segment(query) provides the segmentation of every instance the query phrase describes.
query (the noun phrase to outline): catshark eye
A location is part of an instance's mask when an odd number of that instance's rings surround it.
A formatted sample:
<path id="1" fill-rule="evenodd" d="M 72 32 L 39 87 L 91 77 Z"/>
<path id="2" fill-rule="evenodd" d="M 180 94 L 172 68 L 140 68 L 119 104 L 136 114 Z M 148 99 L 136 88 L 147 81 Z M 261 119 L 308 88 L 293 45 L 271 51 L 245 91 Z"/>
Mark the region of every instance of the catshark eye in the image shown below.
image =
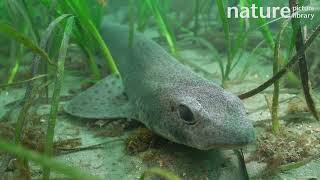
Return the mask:
<path id="1" fill-rule="evenodd" d="M 178 111 L 180 118 L 182 118 L 185 122 L 189 124 L 193 124 L 195 123 L 195 119 L 193 114 L 192 112 L 187 106 L 183 105 L 179 105 L 178 107 Z"/>

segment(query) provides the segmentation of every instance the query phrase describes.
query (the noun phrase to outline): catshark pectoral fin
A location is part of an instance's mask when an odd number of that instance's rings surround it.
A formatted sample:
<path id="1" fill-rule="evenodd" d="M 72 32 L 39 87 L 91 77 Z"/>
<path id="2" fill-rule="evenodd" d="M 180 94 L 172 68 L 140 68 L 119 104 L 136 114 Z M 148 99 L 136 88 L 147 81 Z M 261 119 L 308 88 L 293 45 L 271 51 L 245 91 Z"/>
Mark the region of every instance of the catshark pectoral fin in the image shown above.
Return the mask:
<path id="1" fill-rule="evenodd" d="M 124 92 L 124 87 L 121 80 L 118 76 L 114 75 L 110 75 L 105 78 L 96 83 L 96 84 L 85 91 L 76 96 L 71 100 L 64 105 L 64 110 L 71 115 L 83 118 L 102 119 L 129 118 L 131 118 L 132 110 L 129 102 L 127 97 Z"/>

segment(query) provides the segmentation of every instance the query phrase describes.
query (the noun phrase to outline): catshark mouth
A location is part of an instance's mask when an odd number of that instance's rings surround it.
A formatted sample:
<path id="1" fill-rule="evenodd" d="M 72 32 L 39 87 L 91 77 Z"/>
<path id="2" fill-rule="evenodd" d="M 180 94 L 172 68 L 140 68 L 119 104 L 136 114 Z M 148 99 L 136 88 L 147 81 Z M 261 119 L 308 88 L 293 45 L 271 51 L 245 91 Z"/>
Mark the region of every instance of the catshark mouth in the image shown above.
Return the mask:
<path id="1" fill-rule="evenodd" d="M 218 149 L 223 149 L 227 150 L 232 149 L 239 149 L 244 147 L 250 145 L 254 144 L 254 142 L 250 143 L 238 144 L 227 144 L 217 145 L 209 146 L 208 150 L 211 149 L 217 148 Z"/>
<path id="2" fill-rule="evenodd" d="M 251 145 L 255 143 L 255 135 L 254 131 L 247 131 L 249 132 L 244 135 L 245 134 L 241 134 L 244 136 L 236 136 L 236 134 L 235 134 L 231 137 L 237 137 L 235 138 L 225 138 L 219 142 L 212 142 L 212 144 L 209 143 L 205 144 L 207 145 L 203 144 L 202 148 L 200 144 L 198 144 L 199 147 L 197 148 L 205 150 L 216 149 L 239 149 L 249 145 Z"/>

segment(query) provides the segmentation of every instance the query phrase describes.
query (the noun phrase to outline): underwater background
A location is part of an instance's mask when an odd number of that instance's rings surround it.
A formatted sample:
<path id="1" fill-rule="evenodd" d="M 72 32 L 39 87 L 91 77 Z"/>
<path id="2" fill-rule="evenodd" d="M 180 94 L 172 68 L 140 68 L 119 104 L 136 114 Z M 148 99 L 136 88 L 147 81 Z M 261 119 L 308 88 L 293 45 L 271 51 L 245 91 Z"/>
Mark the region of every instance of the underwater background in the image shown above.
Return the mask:
<path id="1" fill-rule="evenodd" d="M 0 0 L 0 179 L 167 179 L 196 179 L 320 179 L 320 125 L 319 121 L 320 87 L 320 11 L 320 1 L 312 0 L 103 0 Z M 97 118 L 91 119 L 73 116 L 64 107 L 75 97 L 106 77 L 122 77 L 112 52 L 109 48 L 114 46 L 105 42 L 102 29 L 109 29 L 105 23 L 119 24 L 128 29 L 123 36 L 128 38 L 126 48 L 135 48 L 135 42 L 141 39 L 134 34 L 141 33 L 144 38 L 153 40 L 172 56 L 172 60 L 182 64 L 189 70 L 239 97 L 244 105 L 247 118 L 254 128 L 256 142 L 237 148 L 227 148 L 223 146 L 206 150 L 201 150 L 169 141 L 135 120 L 130 118 L 117 118 L 116 114 L 110 118 Z M 117 85 L 112 83 L 100 91 L 111 91 L 120 96 L 114 103 L 121 103 L 125 96 Z M 281 8 L 305 7 L 291 12 L 293 18 L 281 16 Z M 96 106 L 80 101 L 77 107 L 85 107 L 84 112 Z M 276 6 L 278 9 L 275 17 L 262 17 L 274 12 Z M 139 50 L 142 58 L 149 48 Z M 127 67 L 133 66 L 134 62 L 127 61 Z M 165 66 L 157 71 L 173 68 Z M 140 80 L 147 83 L 149 76 Z M 153 56 L 161 59 L 161 53 Z M 137 91 L 129 94 L 141 93 Z"/>

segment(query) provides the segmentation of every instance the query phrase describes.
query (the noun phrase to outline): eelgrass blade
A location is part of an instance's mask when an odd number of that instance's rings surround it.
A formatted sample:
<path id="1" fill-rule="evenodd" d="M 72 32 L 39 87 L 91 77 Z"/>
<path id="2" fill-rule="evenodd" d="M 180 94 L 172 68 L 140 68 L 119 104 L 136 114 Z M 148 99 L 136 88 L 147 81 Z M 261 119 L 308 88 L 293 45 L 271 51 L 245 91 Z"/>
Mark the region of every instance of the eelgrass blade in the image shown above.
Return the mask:
<path id="1" fill-rule="evenodd" d="M 24 104 L 21 110 L 20 111 L 17 122 L 15 133 L 15 143 L 20 144 L 21 139 L 22 129 L 25 123 L 25 118 L 28 110 L 31 105 L 31 100 L 33 89 L 33 88 L 32 84 L 28 84 L 25 95 L 24 100 Z M 37 74 L 38 70 L 38 66 L 40 59 L 44 57 L 51 62 L 49 57 L 46 52 L 45 52 L 34 44 L 23 35 L 17 32 L 9 26 L 4 30 L 6 30 L 10 33 L 11 31 L 14 36 L 18 36 L 21 39 L 27 39 L 26 41 L 21 41 L 25 43 L 27 47 L 31 45 L 34 49 L 38 49 L 40 53 L 39 52 L 39 57 L 36 56 L 31 68 L 32 68 L 32 73 L 33 77 Z M 48 39 L 51 34 L 51 33 L 56 26 L 63 18 L 67 17 L 67 15 L 63 15 L 58 18 L 54 22 L 50 24 L 46 31 L 45 36 L 42 40 L 40 44 L 43 48 L 45 47 Z M 0 31 L 1 29 L 5 26 L 0 26 Z"/>
<path id="2" fill-rule="evenodd" d="M 21 144 L 21 142 L 23 131 L 23 127 L 24 127 L 27 120 L 26 116 L 27 118 L 28 111 L 32 104 L 36 91 L 33 85 L 33 83 L 29 83 L 26 89 L 25 95 L 23 100 L 23 104 L 21 109 L 19 113 L 15 129 L 15 139 L 14 139 L 16 144 Z M 39 48 L 35 45 L 29 40 L 27 40 L 28 44 L 32 46 L 35 46 L 36 49 L 39 49 L 42 54 L 40 52 L 39 56 L 36 56 L 31 68 L 32 74 L 32 78 L 33 76 L 34 78 L 37 73 L 38 65 L 40 60 L 43 56 L 41 55 L 45 54 L 44 58 L 45 56 L 50 63 L 50 59 L 48 55 L 43 50 Z M 58 23 L 59 22 L 66 17 L 67 17 L 67 15 L 63 15 L 61 16 L 51 23 L 47 29 L 43 39 L 41 40 L 40 45 L 44 49 L 47 43 L 48 38 L 50 37 L 51 33 Z M 26 39 L 23 35 L 18 33 L 13 30 L 12 30 L 10 26 L 9 26 L 4 30 L 10 30 L 7 32 L 13 32 L 12 34 L 17 36 L 20 37 L 24 37 L 21 39 Z M 24 158 L 23 160 L 22 159 L 23 163 L 26 167 L 28 167 L 28 163 Z M 2 27 L 3 26 L 0 26 L 0 31 Z"/>
<path id="3" fill-rule="evenodd" d="M 19 69 L 21 56 L 22 52 L 22 45 L 18 44 L 15 40 L 11 40 L 10 47 L 10 61 L 15 63 L 9 73 L 9 76 L 7 82 L 8 84 L 12 83 Z M 18 28 L 18 21 L 17 19 L 18 13 L 14 7 L 12 7 L 11 1 L 7 0 L 6 0 L 4 4 L 10 19 L 10 20 L 15 28 Z"/>
<path id="4" fill-rule="evenodd" d="M 0 136 L 0 149 L 6 152 L 16 156 L 22 159 L 27 159 L 33 161 L 38 164 L 43 166 L 46 167 L 50 168 L 56 172 L 66 175 L 72 179 L 85 180 L 92 180 L 99 179 L 86 173 L 85 173 L 81 170 L 68 166 L 64 165 L 67 163 L 63 163 L 46 156 L 40 154 L 25 148 L 20 145 L 12 144 L 7 142 L 3 139 Z"/>
<path id="5" fill-rule="evenodd" d="M 93 42 L 92 44 L 92 39 L 90 39 L 90 34 L 86 31 L 84 31 L 78 24 L 78 28 L 74 29 L 73 34 L 75 38 L 76 43 L 77 43 L 86 55 L 87 57 L 88 64 L 91 74 L 92 80 L 95 81 L 100 80 L 101 78 L 100 70 L 99 69 L 94 57 L 93 53 L 95 48 L 95 44 Z"/>
<path id="6" fill-rule="evenodd" d="M 106 61 L 106 63 L 112 74 L 119 74 L 119 72 L 111 54 L 108 48 L 98 30 L 95 24 L 92 20 L 88 9 L 87 9 L 89 5 L 88 4 L 84 4 L 83 5 L 84 1 L 70 0 L 68 1 L 59 1 L 61 7 L 64 8 L 63 11 L 70 11 L 71 9 L 72 14 L 77 17 L 80 22 L 81 27 L 89 32 L 89 33 L 98 44 L 100 49 L 101 49 L 104 57 Z"/>
<path id="7" fill-rule="evenodd" d="M 225 37 L 227 49 L 227 62 L 225 70 L 225 72 L 223 75 L 222 84 L 226 83 L 224 82 L 229 79 L 229 75 L 231 70 L 232 60 L 232 55 L 231 38 L 230 31 L 229 22 L 226 15 L 225 11 L 225 7 L 222 0 L 216 0 L 216 4 L 218 9 L 219 15 L 222 22 L 223 29 Z"/>
<path id="8" fill-rule="evenodd" d="M 253 60 L 256 60 L 256 58 L 253 58 L 253 56 L 256 52 L 265 42 L 265 40 L 262 40 L 262 41 L 258 43 L 256 47 L 250 52 L 250 54 L 247 59 L 249 59 L 246 62 L 240 75 L 240 79 L 243 80 L 246 76 L 248 73 L 249 68 L 251 64 L 255 64 L 253 62 Z"/>
<path id="9" fill-rule="evenodd" d="M 232 55 L 232 59 L 233 59 L 237 57 L 236 61 L 233 63 L 230 69 L 230 71 L 231 73 L 234 69 L 239 63 L 244 54 L 243 48 L 244 47 L 240 48 L 236 51 L 240 51 L 236 54 L 234 54 Z"/>
<path id="10" fill-rule="evenodd" d="M 307 105 L 310 111 L 316 120 L 319 120 L 318 112 L 317 112 L 314 101 L 310 93 L 309 81 L 308 70 L 305 52 L 303 52 L 300 57 L 298 63 L 299 61 L 299 67 L 300 77 L 303 89 L 303 90 Z M 303 48 L 304 42 L 300 21 L 298 18 L 292 18 L 291 23 L 292 21 L 292 26 L 294 30 L 296 38 L 295 39 L 296 51 L 298 51 Z M 298 5 L 297 0 L 289 0 L 290 8 L 292 9 L 292 13 L 295 13 L 294 8 Z"/>
<path id="11" fill-rule="evenodd" d="M 10 60 L 15 62 L 14 63 L 14 64 L 10 71 L 9 76 L 7 82 L 9 84 L 13 83 L 14 79 L 15 79 L 16 75 L 18 72 L 20 65 L 20 61 L 22 52 L 21 46 L 17 44 L 14 40 L 11 41 L 10 52 Z"/>
<path id="12" fill-rule="evenodd" d="M 147 23 L 147 21 L 149 18 L 151 14 L 150 10 L 149 12 L 148 10 L 148 6 L 146 2 L 144 1 L 146 0 L 139 0 L 138 5 L 138 28 L 137 26 L 138 31 L 142 32 L 144 30 Z"/>
<path id="13" fill-rule="evenodd" d="M 139 179 L 141 180 L 145 180 L 146 176 L 149 175 L 156 175 L 162 177 L 167 180 L 181 180 L 180 178 L 171 172 L 160 168 L 154 167 L 155 168 L 151 168 L 145 171 Z"/>
<path id="14" fill-rule="evenodd" d="M 40 79 L 48 76 L 46 75 L 48 74 L 44 74 L 40 75 L 33 77 L 29 79 L 16 82 L 14 82 L 6 84 L 0 84 L 0 89 L 3 88 L 14 86 L 21 85 L 27 83 L 31 81 L 36 81 L 34 80 Z"/>
<path id="15" fill-rule="evenodd" d="M 247 169 L 246 164 L 243 153 L 242 149 L 237 149 L 233 150 L 236 155 L 238 159 L 238 163 L 240 168 L 241 173 L 241 177 L 243 177 L 238 179 L 250 180 L 248 179 L 250 179 L 249 176 Z"/>
<path id="16" fill-rule="evenodd" d="M 101 79 L 100 71 L 98 67 L 94 58 L 94 56 L 92 50 L 85 46 L 81 46 L 85 53 L 86 53 L 88 60 L 89 67 L 92 74 L 92 80 L 97 81 Z"/>
<path id="17" fill-rule="evenodd" d="M 309 48 L 312 43 L 320 33 L 320 25 L 318 25 L 315 30 L 311 35 L 304 45 L 303 48 L 299 49 L 299 50 L 282 69 L 278 71 L 278 73 L 262 84 L 256 88 L 253 89 L 249 91 L 238 96 L 241 99 L 245 99 L 253 96 L 261 92 L 270 86 L 276 81 L 278 80 L 289 71 L 290 67 L 291 69 L 299 59 L 300 56 Z"/>
<path id="18" fill-rule="evenodd" d="M 159 8 L 159 4 L 155 2 L 158 2 L 154 0 L 147 0 L 144 2 L 146 2 L 149 8 L 152 12 L 159 27 L 162 33 L 166 39 L 168 44 L 170 48 L 171 53 L 176 56 L 177 54 L 177 50 L 176 46 L 175 39 L 172 32 L 169 27 L 165 20 L 165 16 L 162 14 L 160 9 Z"/>
<path id="19" fill-rule="evenodd" d="M 34 28 L 35 26 L 32 18 L 30 12 L 26 6 L 26 5 L 25 1 L 17 0 L 7 0 L 8 4 L 10 4 L 11 8 L 16 7 L 16 8 L 22 16 L 24 20 L 24 21 L 27 25 L 29 31 L 30 31 L 33 41 L 37 43 L 39 42 L 39 34 L 37 30 L 37 29 Z"/>
<path id="20" fill-rule="evenodd" d="M 260 17 L 260 13 L 258 16 L 258 23 L 261 27 L 261 32 L 266 41 L 273 50 L 275 46 L 275 44 L 272 33 L 270 29 L 267 24 L 266 20 L 265 19 Z M 259 8 L 262 6 L 260 0 L 252 0 L 255 5 Z M 250 6 L 252 3 L 251 1 L 251 3 Z"/>
<path id="21" fill-rule="evenodd" d="M 18 73 L 18 70 L 20 66 L 20 63 L 18 59 L 17 59 L 14 64 L 14 66 L 13 66 L 11 71 L 10 72 L 9 77 L 7 82 L 9 83 L 7 84 L 12 84 L 15 78 L 17 73 Z"/>
<path id="22" fill-rule="evenodd" d="M 108 2 L 106 0 L 102 1 L 97 1 L 97 3 L 90 3 L 90 1 L 82 1 L 87 3 L 83 3 L 83 7 L 84 6 L 88 7 L 90 17 L 94 23 L 96 27 L 100 27 L 102 20 L 102 19 L 104 15 L 104 10 L 106 7 Z M 89 3 L 90 7 L 88 5 Z"/>
<path id="23" fill-rule="evenodd" d="M 67 21 L 62 41 L 59 54 L 58 61 L 58 66 L 56 74 L 54 87 L 52 100 L 48 123 L 47 134 L 45 145 L 45 154 L 50 157 L 53 153 L 53 144 L 54 132 L 56 121 L 58 110 L 59 105 L 60 93 L 64 75 L 64 65 L 67 52 L 69 44 L 69 40 L 71 35 L 74 22 L 74 17 L 69 17 Z M 49 179 L 50 173 L 50 169 L 46 167 L 44 167 L 44 171 L 43 176 L 44 179 Z"/>
<path id="24" fill-rule="evenodd" d="M 280 84 L 279 80 L 276 80 L 274 83 L 274 87 L 272 101 L 271 109 L 272 129 L 273 133 L 278 134 L 280 130 L 280 124 L 278 115 L 279 107 L 279 98 L 280 88 Z M 283 33 L 288 24 L 289 21 L 285 21 L 283 24 L 283 26 L 277 36 L 274 49 L 273 71 L 273 76 L 277 74 L 279 70 L 280 62 L 280 56 L 281 38 Z"/>
<path id="25" fill-rule="evenodd" d="M 213 61 L 217 61 L 218 63 L 221 75 L 222 75 L 222 77 L 225 72 L 223 61 L 217 50 L 211 43 L 204 39 L 199 37 L 197 37 L 197 41 L 202 45 L 208 48 L 213 56 Z"/>
<path id="26" fill-rule="evenodd" d="M 194 15 L 194 25 L 193 30 L 194 36 L 197 36 L 198 35 L 199 25 L 199 21 L 200 5 L 200 0 L 196 0 L 195 2 Z"/>
<path id="27" fill-rule="evenodd" d="M 188 37 L 188 41 L 189 40 L 199 43 L 200 45 L 205 47 L 211 52 L 212 56 L 212 61 L 214 62 L 218 61 L 217 62 L 219 66 L 220 72 L 223 76 L 225 69 L 224 71 L 224 67 L 223 60 L 220 55 L 216 48 L 211 44 L 213 43 L 211 43 L 205 39 L 201 37 L 197 37 L 191 36 L 192 37 Z"/>
<path id="28" fill-rule="evenodd" d="M 34 100 L 37 93 L 44 88 L 50 84 L 50 82 L 47 82 L 36 88 L 32 88 L 32 90 L 30 94 L 24 102 L 24 103 L 19 113 L 18 118 L 15 129 L 15 138 L 14 140 L 17 145 L 21 144 L 21 137 L 23 132 L 23 128 L 25 124 L 28 111 L 32 104 Z M 23 158 L 18 160 L 28 169 L 28 163 L 27 159 Z"/>
<path id="29" fill-rule="evenodd" d="M 25 46 L 29 48 L 35 53 L 39 55 L 51 65 L 55 65 L 54 64 L 50 59 L 47 53 L 36 45 L 36 43 L 35 43 L 26 36 L 23 34 L 17 31 L 12 27 L 6 23 L 0 21 L 0 32 L 1 32 L 14 39 L 19 42 Z"/>
<path id="30" fill-rule="evenodd" d="M 101 46 L 99 46 L 102 50 L 104 56 L 107 62 L 106 62 L 112 74 L 119 74 L 119 72 L 112 56 L 109 50 L 109 49 L 105 43 L 103 39 L 94 25 L 89 20 L 88 25 L 89 29 L 92 29 L 90 30 L 89 30 L 95 38 L 98 43 Z"/>
<path id="31" fill-rule="evenodd" d="M 25 125 L 27 117 L 28 111 L 30 108 L 34 100 L 37 93 L 48 85 L 47 83 L 44 84 L 35 88 L 32 88 L 32 90 L 27 98 L 23 100 L 23 104 L 21 109 L 19 113 L 15 129 L 15 143 L 17 144 L 21 144 L 22 138 L 23 128 Z"/>
<path id="32" fill-rule="evenodd" d="M 46 29 L 40 42 L 40 48 L 42 49 L 46 49 L 49 40 L 52 35 L 52 33 L 57 27 L 60 23 L 62 21 L 70 15 L 66 14 L 65 14 L 58 17 L 50 23 L 48 27 Z M 39 56 L 35 56 L 31 68 L 31 73 L 32 77 L 36 76 L 38 73 L 38 71 L 40 63 L 42 57 L 38 55 Z M 24 96 L 25 100 L 30 94 L 32 90 L 31 89 L 33 88 L 33 84 L 31 83 L 29 83 L 26 89 L 25 98 Z"/>
<path id="33" fill-rule="evenodd" d="M 129 0 L 129 18 L 130 16 L 129 23 L 129 32 L 128 47 L 131 48 L 132 48 L 133 43 L 134 39 L 134 30 L 135 32 L 134 25 L 134 13 L 135 15 L 134 8 L 134 0 Z"/>
<path id="34" fill-rule="evenodd" d="M 247 44 L 246 39 L 246 38 L 249 33 L 248 34 L 247 26 L 246 22 L 250 22 L 246 19 L 240 18 L 239 21 L 239 27 L 240 25 L 239 31 L 236 36 L 235 39 L 234 45 L 231 49 L 231 59 L 233 60 L 238 53 L 240 53 L 236 62 L 232 64 L 232 66 L 230 70 L 230 72 L 234 69 L 239 62 L 243 54 L 243 48 L 244 50 Z M 240 8 L 245 7 L 245 0 L 240 0 L 239 2 Z"/>

